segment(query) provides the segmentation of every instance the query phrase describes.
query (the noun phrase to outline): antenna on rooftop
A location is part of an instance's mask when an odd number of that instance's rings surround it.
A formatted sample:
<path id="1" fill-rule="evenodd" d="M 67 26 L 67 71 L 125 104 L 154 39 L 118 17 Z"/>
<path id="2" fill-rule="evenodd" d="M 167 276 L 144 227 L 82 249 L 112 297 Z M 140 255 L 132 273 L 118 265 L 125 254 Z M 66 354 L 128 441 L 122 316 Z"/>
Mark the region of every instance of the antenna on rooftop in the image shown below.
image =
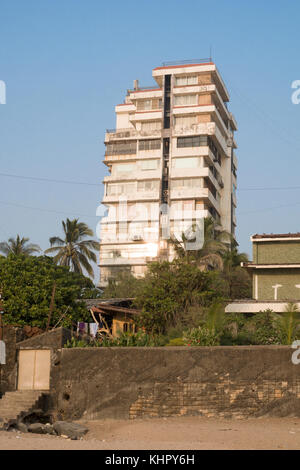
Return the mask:
<path id="1" fill-rule="evenodd" d="M 210 61 L 212 61 L 212 47 L 210 44 L 210 54 L 209 52 Z"/>

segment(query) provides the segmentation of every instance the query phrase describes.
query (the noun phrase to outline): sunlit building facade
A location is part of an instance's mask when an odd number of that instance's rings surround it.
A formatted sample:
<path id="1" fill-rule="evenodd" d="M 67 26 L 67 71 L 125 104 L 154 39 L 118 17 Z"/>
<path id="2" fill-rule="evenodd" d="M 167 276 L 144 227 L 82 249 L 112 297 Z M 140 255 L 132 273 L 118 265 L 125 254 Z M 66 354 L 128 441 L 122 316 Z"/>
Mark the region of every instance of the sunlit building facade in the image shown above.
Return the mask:
<path id="1" fill-rule="evenodd" d="M 138 81 L 134 81 L 133 89 L 128 90 L 124 102 L 116 106 L 116 129 L 108 130 L 105 135 L 106 152 L 104 162 L 109 170 L 109 176 L 104 177 L 104 196 L 102 202 L 108 210 L 101 222 L 100 267 L 100 285 L 104 286 L 122 270 L 129 271 L 137 277 L 144 275 L 149 261 L 160 259 L 172 259 L 173 253 L 168 237 L 172 235 L 177 237 L 195 222 L 195 217 L 213 217 L 218 227 L 234 235 L 236 223 L 235 211 L 236 205 L 236 178 L 237 164 L 234 135 L 237 128 L 236 122 L 227 105 L 229 95 L 215 64 L 210 60 L 200 60 L 193 63 L 168 63 L 154 69 L 152 73 L 156 85 L 149 87 L 140 87 Z"/>

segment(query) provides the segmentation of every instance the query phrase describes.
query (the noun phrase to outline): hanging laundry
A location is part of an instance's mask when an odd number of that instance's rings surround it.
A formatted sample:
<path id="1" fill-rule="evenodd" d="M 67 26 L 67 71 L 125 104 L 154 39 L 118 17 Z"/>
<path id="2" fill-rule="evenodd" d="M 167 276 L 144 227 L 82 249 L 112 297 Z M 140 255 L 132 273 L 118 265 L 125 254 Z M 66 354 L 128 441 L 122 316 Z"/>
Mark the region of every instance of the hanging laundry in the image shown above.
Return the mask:
<path id="1" fill-rule="evenodd" d="M 96 336 L 98 329 L 98 324 L 96 323 L 89 323 L 89 330 L 90 334 L 92 337 L 96 337 Z"/>

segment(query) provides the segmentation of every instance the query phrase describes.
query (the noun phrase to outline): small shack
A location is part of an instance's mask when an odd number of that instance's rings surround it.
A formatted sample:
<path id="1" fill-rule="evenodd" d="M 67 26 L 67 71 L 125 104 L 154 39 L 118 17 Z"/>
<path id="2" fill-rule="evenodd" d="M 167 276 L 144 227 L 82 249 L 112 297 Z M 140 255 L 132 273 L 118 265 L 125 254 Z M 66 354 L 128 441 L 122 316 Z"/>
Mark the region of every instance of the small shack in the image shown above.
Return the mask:
<path id="1" fill-rule="evenodd" d="M 96 323 L 98 323 L 98 329 L 103 332 L 107 331 L 108 335 L 116 337 L 122 333 L 130 332 L 134 333 L 137 332 L 136 318 L 140 314 L 139 310 L 132 308 L 133 298 L 125 298 L 121 299 L 117 299 L 84 299 L 85 304 L 91 313 L 92 317 Z"/>

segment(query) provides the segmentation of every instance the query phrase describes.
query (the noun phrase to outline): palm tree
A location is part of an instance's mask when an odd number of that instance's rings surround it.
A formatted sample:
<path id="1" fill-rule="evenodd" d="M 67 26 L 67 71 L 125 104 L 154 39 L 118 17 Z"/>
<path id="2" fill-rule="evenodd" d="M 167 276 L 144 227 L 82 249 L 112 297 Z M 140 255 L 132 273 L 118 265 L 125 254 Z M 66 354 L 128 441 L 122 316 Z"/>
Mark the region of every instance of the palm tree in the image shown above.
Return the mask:
<path id="1" fill-rule="evenodd" d="M 11 238 L 9 238 L 8 242 L 1 242 L 0 245 L 0 252 L 7 256 L 8 254 L 20 255 L 22 254 L 28 256 L 32 255 L 34 253 L 41 251 L 41 249 L 38 244 L 33 244 L 29 243 L 28 245 L 29 238 L 24 238 L 26 237 L 21 238 L 18 234 L 16 238 L 17 239 Z"/>
<path id="2" fill-rule="evenodd" d="M 240 266 L 242 262 L 246 263 L 249 261 L 247 253 L 239 253 L 238 251 L 236 242 L 232 244 L 231 249 L 227 251 L 222 255 L 223 261 L 223 274 L 228 286 L 228 290 L 229 298 L 234 298 L 238 293 L 238 297 L 241 295 L 247 293 L 250 287 L 250 278 L 248 274 L 245 269 Z"/>
<path id="3" fill-rule="evenodd" d="M 187 243 L 193 241 L 183 232 L 180 240 L 173 236 L 170 241 L 178 258 L 185 258 L 190 261 L 197 262 L 198 264 L 206 269 L 210 266 L 223 271 L 223 260 L 222 255 L 229 250 L 231 241 L 231 235 L 224 231 L 220 231 L 216 230 L 215 222 L 213 218 L 209 217 L 204 219 L 204 240 L 202 248 L 194 251 L 190 250 L 187 250 Z M 224 242 L 225 238 L 229 239 L 229 243 Z M 195 231 L 195 225 L 190 229 Z"/>
<path id="4" fill-rule="evenodd" d="M 297 330 L 299 326 L 299 311 L 297 305 L 291 302 L 286 305 L 285 311 L 281 315 L 277 317 L 277 322 L 280 330 L 282 334 L 282 340 L 283 344 L 290 345 L 295 338 Z"/>
<path id="5" fill-rule="evenodd" d="M 242 265 L 240 264 L 243 262 L 247 263 L 249 261 L 248 256 L 246 253 L 239 253 L 236 246 L 235 246 L 223 254 L 224 270 L 229 272 L 233 269 Z"/>
<path id="6" fill-rule="evenodd" d="M 71 220 L 67 219 L 66 221 L 62 221 L 62 225 L 64 233 L 64 239 L 56 236 L 50 238 L 50 242 L 51 248 L 47 249 L 44 253 L 56 253 L 53 260 L 58 264 L 64 266 L 68 266 L 71 270 L 83 274 L 83 267 L 92 278 L 94 274 L 90 261 L 96 262 L 96 255 L 94 251 L 99 249 L 99 242 L 92 240 L 84 240 L 85 237 L 94 235 L 93 231 L 83 222 L 78 222 L 78 219 Z"/>

